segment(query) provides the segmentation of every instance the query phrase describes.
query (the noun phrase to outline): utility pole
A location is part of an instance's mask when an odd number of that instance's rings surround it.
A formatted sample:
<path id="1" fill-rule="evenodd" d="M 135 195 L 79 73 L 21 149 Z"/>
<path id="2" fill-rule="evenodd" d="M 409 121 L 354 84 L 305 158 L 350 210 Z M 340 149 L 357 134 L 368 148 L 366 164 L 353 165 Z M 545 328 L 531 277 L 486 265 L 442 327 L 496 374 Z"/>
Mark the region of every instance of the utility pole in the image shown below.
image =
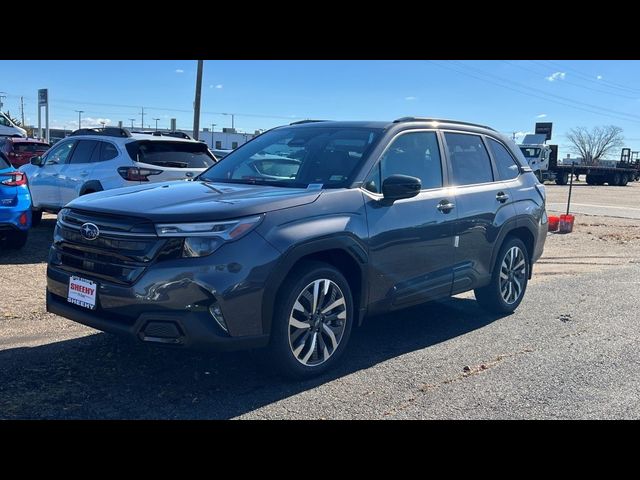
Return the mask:
<path id="1" fill-rule="evenodd" d="M 145 130 L 144 129 L 144 107 L 141 107 L 141 129 Z"/>
<path id="2" fill-rule="evenodd" d="M 211 147 L 213 150 L 214 146 L 214 127 L 218 124 L 212 123 L 211 126 Z"/>
<path id="3" fill-rule="evenodd" d="M 516 133 L 518 132 L 513 131 L 512 134 L 512 138 L 515 142 L 516 138 Z"/>
<path id="4" fill-rule="evenodd" d="M 81 116 L 84 111 L 80 110 L 75 110 L 78 114 L 78 129 L 82 128 L 81 127 Z"/>
<path id="5" fill-rule="evenodd" d="M 24 97 L 22 96 L 20 97 L 21 111 L 21 121 L 22 127 L 25 127 L 24 107 Z"/>
<path id="6" fill-rule="evenodd" d="M 200 115 L 201 93 L 202 80 L 203 68 L 203 60 L 198 60 L 197 67 L 197 74 L 194 107 L 193 136 L 195 140 L 199 140 L 199 125 Z"/>
<path id="7" fill-rule="evenodd" d="M 153 119 L 155 122 L 155 130 L 157 133 L 158 129 L 158 121 L 161 119 L 159 118 L 153 118 Z"/>
<path id="8" fill-rule="evenodd" d="M 131 121 L 131 127 L 133 130 L 134 126 L 134 123 L 135 119 L 133 118 L 128 119 Z"/>

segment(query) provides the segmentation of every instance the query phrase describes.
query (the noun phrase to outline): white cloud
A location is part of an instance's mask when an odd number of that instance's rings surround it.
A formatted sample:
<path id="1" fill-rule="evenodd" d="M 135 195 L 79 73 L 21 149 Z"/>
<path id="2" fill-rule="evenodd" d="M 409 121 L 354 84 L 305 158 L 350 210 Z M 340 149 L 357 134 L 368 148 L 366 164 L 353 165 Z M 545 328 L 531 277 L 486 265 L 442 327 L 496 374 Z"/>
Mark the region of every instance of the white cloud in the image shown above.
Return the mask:
<path id="1" fill-rule="evenodd" d="M 598 80 L 602 80 L 603 76 L 601 75 L 597 75 L 596 78 Z"/>
<path id="2" fill-rule="evenodd" d="M 543 113 L 538 115 L 537 114 L 536 118 L 543 118 L 547 117 L 547 114 L 545 113 Z"/>
<path id="3" fill-rule="evenodd" d="M 557 80 L 564 80 L 566 75 L 566 73 L 564 72 L 555 72 L 549 76 L 545 77 L 547 81 L 553 82 Z"/>
<path id="4" fill-rule="evenodd" d="M 175 72 L 176 73 L 180 74 L 185 72 L 184 71 L 183 69 L 176 69 Z"/>
<path id="5" fill-rule="evenodd" d="M 413 96 L 409 96 L 405 97 L 405 100 L 410 101 L 418 100 L 417 99 L 417 97 Z"/>
<path id="6" fill-rule="evenodd" d="M 222 89 L 223 87 L 223 85 L 221 84 L 215 84 L 217 85 L 212 84 L 208 86 L 210 87 L 208 88 L 213 89 Z"/>

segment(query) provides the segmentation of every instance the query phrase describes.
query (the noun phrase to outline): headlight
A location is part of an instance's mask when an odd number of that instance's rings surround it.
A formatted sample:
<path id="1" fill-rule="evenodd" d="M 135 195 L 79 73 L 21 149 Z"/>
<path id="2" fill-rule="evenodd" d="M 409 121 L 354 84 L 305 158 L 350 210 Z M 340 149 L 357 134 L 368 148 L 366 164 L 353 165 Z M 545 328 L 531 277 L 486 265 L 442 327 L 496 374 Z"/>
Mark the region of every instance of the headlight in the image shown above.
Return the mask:
<path id="1" fill-rule="evenodd" d="M 182 223 L 162 224 L 158 224 L 155 226 L 158 237 L 180 237 L 184 238 L 184 242 L 182 254 L 183 257 L 201 257 L 211 254 L 223 244 L 230 241 L 237 240 L 251 231 L 259 224 L 264 215 L 215 222 Z"/>

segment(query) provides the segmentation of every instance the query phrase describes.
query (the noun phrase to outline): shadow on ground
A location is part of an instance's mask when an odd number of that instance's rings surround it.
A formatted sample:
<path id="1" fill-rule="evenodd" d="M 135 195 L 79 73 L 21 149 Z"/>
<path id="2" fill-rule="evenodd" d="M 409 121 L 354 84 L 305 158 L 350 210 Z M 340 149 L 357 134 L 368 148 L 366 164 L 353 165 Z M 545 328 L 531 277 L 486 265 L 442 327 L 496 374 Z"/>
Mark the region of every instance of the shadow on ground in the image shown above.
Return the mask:
<path id="1" fill-rule="evenodd" d="M 174 419 L 208 418 L 223 419 L 238 416 L 341 377 L 413 351 L 420 350 L 485 326 L 499 318 L 486 313 L 479 308 L 474 300 L 454 298 L 445 301 L 418 306 L 398 313 L 367 319 L 363 327 L 355 329 L 342 365 L 328 375 L 304 382 L 290 382 L 271 372 L 266 364 L 264 351 L 221 353 L 200 353 L 141 345 L 102 333 L 80 338 L 41 346 L 0 351 L 0 418 L 81 418 Z"/>
<path id="2" fill-rule="evenodd" d="M 51 218 L 43 218 L 39 226 L 30 229 L 27 243 L 21 250 L 8 249 L 4 241 L 0 240 L 0 264 L 9 265 L 18 265 L 42 263 L 46 262 L 48 258 L 49 248 L 53 239 L 53 233 L 56 222 L 56 217 Z"/>

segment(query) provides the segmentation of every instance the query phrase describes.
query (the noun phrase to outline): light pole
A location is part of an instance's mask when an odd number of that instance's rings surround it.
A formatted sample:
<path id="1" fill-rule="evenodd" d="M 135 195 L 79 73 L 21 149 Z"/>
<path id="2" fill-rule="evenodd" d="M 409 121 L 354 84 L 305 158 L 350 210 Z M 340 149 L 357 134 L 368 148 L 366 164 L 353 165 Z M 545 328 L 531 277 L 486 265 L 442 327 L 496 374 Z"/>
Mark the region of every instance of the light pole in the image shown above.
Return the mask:
<path id="1" fill-rule="evenodd" d="M 231 124 L 232 122 L 231 128 L 234 129 L 234 120 L 235 114 L 231 113 L 223 113 L 223 115 L 231 116 Z"/>
<path id="2" fill-rule="evenodd" d="M 212 123 L 211 126 L 211 147 L 213 150 L 214 146 L 214 127 L 218 124 Z"/>
<path id="3" fill-rule="evenodd" d="M 194 108 L 193 135 L 194 140 L 199 140 L 200 117 L 201 97 L 201 91 L 203 71 L 203 60 L 197 60 L 197 74 L 195 91 Z"/>
<path id="4" fill-rule="evenodd" d="M 103 130 L 105 128 L 106 122 L 102 121 L 100 122 L 99 122 L 102 126 Z"/>
<path id="5" fill-rule="evenodd" d="M 81 129 L 81 116 L 84 111 L 80 110 L 75 110 L 78 114 L 78 129 Z"/>
<path id="6" fill-rule="evenodd" d="M 155 122 L 155 130 L 157 133 L 158 129 L 158 121 L 161 119 L 159 118 L 153 118 L 153 119 Z"/>
<path id="7" fill-rule="evenodd" d="M 134 126 L 134 123 L 135 119 L 133 118 L 128 119 L 131 121 L 131 127 L 133 130 Z"/>

